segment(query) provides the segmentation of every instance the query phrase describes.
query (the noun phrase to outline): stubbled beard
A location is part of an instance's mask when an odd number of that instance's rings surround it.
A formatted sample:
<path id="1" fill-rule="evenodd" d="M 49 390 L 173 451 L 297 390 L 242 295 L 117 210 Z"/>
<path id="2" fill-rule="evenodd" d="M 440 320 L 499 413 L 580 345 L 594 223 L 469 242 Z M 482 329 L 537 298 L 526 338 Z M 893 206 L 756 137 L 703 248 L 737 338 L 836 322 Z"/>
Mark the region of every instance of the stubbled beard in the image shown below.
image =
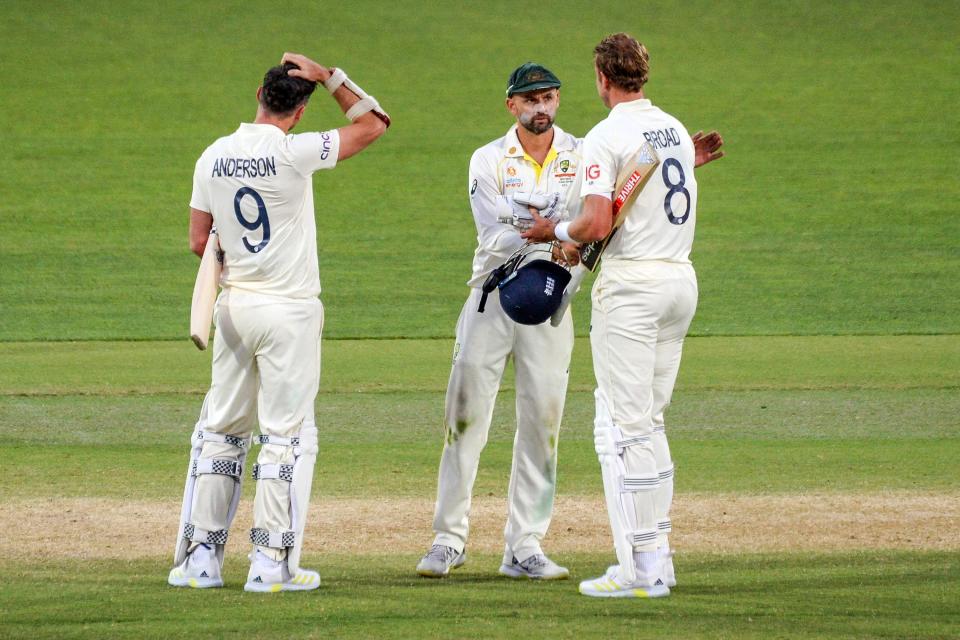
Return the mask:
<path id="1" fill-rule="evenodd" d="M 528 131 L 538 135 L 546 132 L 554 125 L 554 118 L 545 113 L 537 113 L 530 116 L 522 116 L 519 120 L 521 125 Z M 539 123 L 534 119 L 538 116 L 546 116 L 546 121 L 542 121 Z"/>

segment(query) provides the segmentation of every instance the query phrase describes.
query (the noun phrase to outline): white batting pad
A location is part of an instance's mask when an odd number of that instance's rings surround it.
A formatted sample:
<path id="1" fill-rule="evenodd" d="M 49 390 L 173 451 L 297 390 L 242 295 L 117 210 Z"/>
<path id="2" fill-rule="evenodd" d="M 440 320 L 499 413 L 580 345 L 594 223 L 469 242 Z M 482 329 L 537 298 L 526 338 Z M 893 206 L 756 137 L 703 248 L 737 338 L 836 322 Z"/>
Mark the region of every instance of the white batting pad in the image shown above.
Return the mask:
<path id="1" fill-rule="evenodd" d="M 598 389 L 595 393 L 596 403 L 596 415 L 594 429 L 595 450 L 600 463 L 606 502 L 621 578 L 630 583 L 636 582 L 637 578 L 634 556 L 634 546 L 655 543 L 658 533 L 656 528 L 640 529 L 632 493 L 642 491 L 654 491 L 659 485 L 659 473 L 646 474 L 628 473 L 623 458 L 624 450 L 630 447 L 649 443 L 649 436 L 624 437 L 619 427 L 614 424 L 603 395 Z"/>
<path id="2" fill-rule="evenodd" d="M 207 399 L 205 398 L 191 441 L 191 448 L 187 471 L 180 521 L 177 531 L 174 559 L 174 565 L 179 566 L 186 558 L 188 549 L 192 543 L 202 543 L 216 545 L 216 555 L 222 568 L 224 548 L 229 529 L 236 512 L 241 494 L 243 465 L 252 439 L 228 434 L 221 434 L 207 431 Z M 233 489 L 228 507 L 226 521 L 221 529 L 209 530 L 198 527 L 192 522 L 192 514 L 195 501 L 207 498 L 196 493 L 198 477 L 207 474 L 216 474 L 228 476 L 233 480 Z M 205 443 L 217 443 L 229 445 L 236 449 L 236 458 L 200 458 Z"/>
<path id="3" fill-rule="evenodd" d="M 258 441 L 262 444 L 291 447 L 294 455 L 294 464 L 254 464 L 253 477 L 257 480 L 282 480 L 290 483 L 289 499 L 290 531 L 271 531 L 256 527 L 251 530 L 250 538 L 254 545 L 279 549 L 286 548 L 288 569 L 293 575 L 297 572 L 303 544 L 303 537 L 309 503 L 313 472 L 318 450 L 317 431 L 314 421 L 304 421 L 298 436 L 289 438 L 267 435 L 258 436 Z"/>

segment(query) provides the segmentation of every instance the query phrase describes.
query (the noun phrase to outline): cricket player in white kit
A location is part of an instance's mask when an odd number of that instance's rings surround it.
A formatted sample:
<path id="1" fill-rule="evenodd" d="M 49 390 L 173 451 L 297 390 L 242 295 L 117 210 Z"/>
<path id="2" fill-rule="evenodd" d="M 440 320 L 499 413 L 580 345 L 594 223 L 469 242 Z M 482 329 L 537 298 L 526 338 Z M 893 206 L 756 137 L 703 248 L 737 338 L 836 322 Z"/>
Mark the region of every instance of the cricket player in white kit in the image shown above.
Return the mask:
<path id="1" fill-rule="evenodd" d="M 678 120 L 653 105 L 642 93 L 649 73 L 649 56 L 642 44 L 622 32 L 604 39 L 594 50 L 598 94 L 611 113 L 588 133 L 584 141 L 583 213 L 575 221 L 557 224 L 536 216 L 536 225 L 523 236 L 536 240 L 560 239 L 589 242 L 607 237 L 612 225 L 612 197 L 618 172 L 646 141 L 654 147 L 662 163 L 653 178 L 627 210 L 619 212 L 626 220 L 607 246 L 592 294 L 591 346 L 597 383 L 596 395 L 595 447 L 600 461 L 606 499 L 618 562 L 601 577 L 580 583 L 583 595 L 602 597 L 663 597 L 675 583 L 668 541 L 673 483 L 673 465 L 665 436 L 663 414 L 669 404 L 680 363 L 682 344 L 697 305 L 697 281 L 690 258 L 697 208 L 697 186 L 693 167 L 721 156 L 719 135 L 701 151 Z"/>
<path id="2" fill-rule="evenodd" d="M 349 80 L 342 70 L 325 67 L 303 56 L 287 52 L 280 65 L 269 70 L 256 94 L 259 104 L 255 120 L 209 146 L 197 162 L 194 176 L 190 229 L 191 250 L 201 256 L 208 238 L 218 238 L 224 261 L 216 309 L 211 385 L 195 429 L 173 568 L 167 581 L 174 586 L 201 588 L 222 586 L 223 549 L 240 496 L 246 454 L 254 441 L 262 445 L 251 474 L 257 483 L 251 539 L 254 545 L 246 590 L 264 592 L 316 589 L 321 582 L 318 573 L 298 567 L 318 439 L 313 410 L 320 377 L 320 338 L 323 325 L 311 175 L 363 150 L 385 132 L 390 120 L 375 101 Z M 337 130 L 296 135 L 288 133 L 297 124 L 317 83 L 322 83 L 353 123 Z M 261 435 L 254 440 L 252 433 L 259 424 Z"/>
<path id="3" fill-rule="evenodd" d="M 558 435 L 564 404 L 573 339 L 572 323 L 569 311 L 557 328 L 547 323 L 531 326 L 514 323 L 502 310 L 496 289 L 490 293 L 483 312 L 478 311 L 482 286 L 490 273 L 526 243 L 519 233 L 533 223 L 529 205 L 537 201 L 544 215 L 563 219 L 579 212 L 581 170 L 580 141 L 553 124 L 559 102 L 559 81 L 547 68 L 529 62 L 513 71 L 508 82 L 506 105 L 517 121 L 504 136 L 476 150 L 469 167 L 468 193 L 478 235 L 469 295 L 459 317 L 445 409 L 446 440 L 441 459 L 433 527 L 436 535 L 432 547 L 416 567 L 420 575 L 440 578 L 464 563 L 471 495 L 481 451 L 485 446 L 503 370 L 512 355 L 516 373 L 516 431 L 508 496 L 505 551 L 499 573 L 514 578 L 563 579 L 570 573 L 546 557 L 540 545 L 551 519 L 555 491 Z M 567 245 L 569 256 L 576 256 L 574 245 Z"/>

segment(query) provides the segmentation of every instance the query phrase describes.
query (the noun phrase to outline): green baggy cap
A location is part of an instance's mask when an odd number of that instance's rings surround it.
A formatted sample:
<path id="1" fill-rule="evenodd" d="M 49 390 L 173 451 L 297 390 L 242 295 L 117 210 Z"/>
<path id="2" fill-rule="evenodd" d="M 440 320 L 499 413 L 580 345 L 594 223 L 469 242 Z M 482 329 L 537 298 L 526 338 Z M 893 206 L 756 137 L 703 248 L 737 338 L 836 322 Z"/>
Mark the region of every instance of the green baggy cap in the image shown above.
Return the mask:
<path id="1" fill-rule="evenodd" d="M 541 65 L 528 61 L 513 71 L 510 76 L 506 92 L 507 98 L 513 95 L 546 88 L 559 88 L 562 84 L 553 73 Z"/>

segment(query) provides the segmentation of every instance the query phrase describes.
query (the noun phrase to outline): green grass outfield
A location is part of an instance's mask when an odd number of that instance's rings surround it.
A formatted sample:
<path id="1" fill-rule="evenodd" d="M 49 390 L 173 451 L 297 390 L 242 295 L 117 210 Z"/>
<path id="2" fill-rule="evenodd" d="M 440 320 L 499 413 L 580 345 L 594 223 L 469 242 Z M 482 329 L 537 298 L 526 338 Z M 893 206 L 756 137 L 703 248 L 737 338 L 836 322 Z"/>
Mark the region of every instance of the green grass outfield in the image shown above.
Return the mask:
<path id="1" fill-rule="evenodd" d="M 430 337 L 451 335 L 465 294 L 475 233 L 466 198 L 468 158 L 474 149 L 503 134 L 512 122 L 502 103 L 508 72 L 530 58 L 550 66 L 564 82 L 558 124 L 581 136 L 606 114 L 594 90 L 591 49 L 604 34 L 626 29 L 648 43 L 653 58 L 648 96 L 691 128 L 717 128 L 725 135 L 727 159 L 698 171 L 700 198 L 694 259 L 700 276 L 701 302 L 692 330 L 695 335 L 960 333 L 960 218 L 955 213 L 960 194 L 955 153 L 960 127 L 952 115 L 960 86 L 960 62 L 955 45 L 960 3 L 874 2 L 645 2 L 642 7 L 613 0 L 533 8 L 499 0 L 475 4 L 410 0 L 337 3 L 295 0 L 279 5 L 170 0 L 159 4 L 9 0 L 0 7 L 0 51 L 4 94 L 0 116 L 5 161 L 0 176 L 0 236 L 5 254 L 0 289 L 0 340 L 179 338 L 184 333 L 197 260 L 187 253 L 186 229 L 193 165 L 203 148 L 254 115 L 254 91 L 265 69 L 291 48 L 343 67 L 388 108 L 396 124 L 371 150 L 314 179 L 328 337 Z M 318 93 L 300 127 L 325 128 L 344 124 L 331 99 Z M 579 305 L 578 331 L 586 334 L 586 305 Z"/>
<path id="2" fill-rule="evenodd" d="M 806 490 L 959 489 L 955 462 L 960 456 L 960 338 L 949 336 L 907 337 L 850 337 L 689 338 L 670 420 L 672 449 L 684 470 L 677 478 L 678 491 L 796 492 Z M 20 494 L 165 498 L 179 484 L 188 437 L 208 380 L 209 357 L 186 342 L 0 344 L 0 386 L 8 395 L 0 397 L 0 426 L 7 435 L 7 451 L 19 470 L 10 479 Z M 442 409 L 450 346 L 449 340 L 326 341 L 324 379 L 317 407 L 322 453 L 317 476 L 318 490 L 326 494 L 430 495 L 442 439 Z M 576 346 L 561 442 L 560 493 L 591 494 L 597 490 L 597 470 L 592 445 L 592 386 L 588 342 L 581 338 Z M 512 381 L 507 377 L 476 486 L 477 492 L 505 493 L 512 443 Z M 375 470 L 385 463 L 389 484 Z"/>
<path id="3" fill-rule="evenodd" d="M 410 571 L 411 558 L 384 556 L 358 560 L 354 557 L 312 557 L 325 582 L 316 594 L 245 595 L 235 580 L 231 588 L 203 592 L 167 589 L 162 581 L 167 564 L 147 561 L 127 562 L 42 564 L 18 570 L 13 581 L 5 577 L 6 596 L 0 605 L 0 633 L 6 638 L 330 638 L 654 638 L 769 639 L 780 638 L 955 638 L 960 618 L 960 590 L 956 578 L 960 563 L 955 553 L 870 552 L 853 554 L 703 555 L 683 563 L 685 586 L 675 597 L 651 601 L 600 601 L 576 595 L 570 582 L 540 583 L 504 581 L 483 567 L 496 567 L 499 557 L 473 558 L 454 578 L 441 582 L 420 579 Z M 597 557 L 580 555 L 569 558 L 569 569 L 581 577 L 596 569 Z M 246 571 L 242 561 L 227 562 L 227 570 L 238 576 Z"/>
<path id="4" fill-rule="evenodd" d="M 325 554 L 317 537 L 306 560 L 321 571 L 325 584 L 318 593 L 282 595 L 265 603 L 240 591 L 245 563 L 234 555 L 227 561 L 228 588 L 212 593 L 185 592 L 164 586 L 169 549 L 132 549 L 132 560 L 0 560 L 6 589 L 0 600 L 0 636 L 46 638 L 227 637 L 270 632 L 287 637 L 517 637 L 519 628 L 532 637 L 620 637 L 628 627 L 632 637 L 723 638 L 952 638 L 960 629 L 960 555 L 955 551 L 873 549 L 809 553 L 682 553 L 677 562 L 681 586 L 664 602 L 598 602 L 576 595 L 575 582 L 552 584 L 515 583 L 496 576 L 497 556 L 477 552 L 464 569 L 442 583 L 420 579 L 412 572 L 418 554 L 374 547 L 364 555 Z M 669 419 L 679 495 L 874 495 L 885 492 L 955 496 L 959 488 L 955 462 L 960 454 L 958 338 L 944 336 L 902 337 L 704 338 L 689 340 L 683 373 Z M 47 499 L 94 498 L 175 501 L 181 487 L 189 430 L 197 412 L 207 356 L 178 343 L 112 343 L 0 344 L 0 429 L 7 435 L 4 459 L 14 495 Z M 315 478 L 315 500 L 321 513 L 325 498 L 431 498 L 442 437 L 439 427 L 447 353 L 448 341 L 327 341 L 325 383 L 317 404 L 322 450 Z M 601 491 L 590 431 L 592 404 L 585 341 L 579 341 L 561 440 L 559 495 L 597 496 Z M 502 395 L 474 494 L 504 497 L 510 463 L 512 390 L 509 383 Z M 600 571 L 613 557 L 599 548 L 596 553 L 562 553 L 577 580 Z M 421 528 L 424 549 L 432 535 L 426 515 Z M 404 370 L 383 363 L 417 362 Z M 135 371 L 151 372 L 137 387 Z M 678 530 L 698 523 L 678 521 Z"/>

